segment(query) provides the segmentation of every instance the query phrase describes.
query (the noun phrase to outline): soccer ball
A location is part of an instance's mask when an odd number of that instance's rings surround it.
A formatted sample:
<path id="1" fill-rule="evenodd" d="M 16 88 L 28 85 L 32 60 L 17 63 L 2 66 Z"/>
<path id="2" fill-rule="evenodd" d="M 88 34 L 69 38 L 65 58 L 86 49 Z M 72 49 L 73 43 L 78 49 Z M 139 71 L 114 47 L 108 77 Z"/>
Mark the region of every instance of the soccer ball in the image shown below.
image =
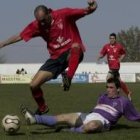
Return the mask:
<path id="1" fill-rule="evenodd" d="M 3 127 L 5 132 L 8 134 L 14 134 L 19 130 L 20 126 L 20 120 L 18 116 L 14 115 L 6 115 L 2 120 L 2 127 Z"/>

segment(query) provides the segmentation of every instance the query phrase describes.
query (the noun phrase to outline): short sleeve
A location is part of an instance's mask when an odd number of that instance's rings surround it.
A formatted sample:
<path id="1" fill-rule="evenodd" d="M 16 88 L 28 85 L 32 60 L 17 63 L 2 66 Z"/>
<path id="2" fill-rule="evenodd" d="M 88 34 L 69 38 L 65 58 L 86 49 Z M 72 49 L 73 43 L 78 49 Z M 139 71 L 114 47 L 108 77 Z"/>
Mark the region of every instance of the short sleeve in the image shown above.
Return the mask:
<path id="1" fill-rule="evenodd" d="M 72 18 L 76 20 L 78 20 L 80 18 L 84 17 L 86 15 L 86 11 L 83 7 L 83 9 L 75 9 L 69 8 L 66 8 L 62 9 L 62 14 L 63 12 L 64 16 Z"/>
<path id="2" fill-rule="evenodd" d="M 104 46 L 103 47 L 100 52 L 101 55 L 105 56 L 107 52 L 107 51 L 106 47 L 107 49 L 106 45 Z"/>
<path id="3" fill-rule="evenodd" d="M 125 48 L 121 45 L 120 44 L 121 49 L 120 50 L 120 54 L 122 55 L 126 54 Z"/>
<path id="4" fill-rule="evenodd" d="M 32 22 L 26 26 L 20 34 L 20 35 L 23 40 L 28 41 L 32 38 L 40 35 L 39 32 L 37 24 L 37 22 L 33 21 L 35 22 Z"/>

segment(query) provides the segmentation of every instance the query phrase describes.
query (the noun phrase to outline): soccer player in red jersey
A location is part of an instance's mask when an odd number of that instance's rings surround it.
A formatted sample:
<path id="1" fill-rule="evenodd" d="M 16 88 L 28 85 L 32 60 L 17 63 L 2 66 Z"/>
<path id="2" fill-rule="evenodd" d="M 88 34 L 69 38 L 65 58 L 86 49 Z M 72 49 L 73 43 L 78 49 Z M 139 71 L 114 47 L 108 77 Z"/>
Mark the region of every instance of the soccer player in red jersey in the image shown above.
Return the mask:
<path id="1" fill-rule="evenodd" d="M 125 57 L 126 53 L 124 48 L 120 43 L 116 42 L 116 35 L 115 33 L 111 33 L 109 37 L 110 41 L 111 42 L 107 44 L 103 46 L 103 47 L 100 52 L 98 59 L 98 60 L 102 58 L 106 55 L 107 57 L 109 69 L 108 76 L 107 74 L 107 79 L 114 77 L 115 78 L 119 78 L 121 82 L 121 87 L 124 92 L 128 97 L 131 101 L 131 90 L 130 92 L 127 86 L 120 78 L 119 70 L 120 68 L 120 63 L 124 57 Z"/>
<path id="2" fill-rule="evenodd" d="M 42 37 L 47 44 L 47 48 L 49 52 L 51 58 L 47 60 L 44 65 L 41 66 L 41 67 L 34 77 L 30 84 L 31 91 L 34 98 L 38 105 L 38 109 L 36 113 L 41 114 L 48 111 L 48 106 L 45 102 L 43 95 L 43 92 L 41 88 L 41 85 L 47 81 L 57 78 L 57 76 L 63 72 L 67 67 L 68 69 L 64 78 L 63 77 L 64 83 L 64 90 L 69 90 L 71 83 L 71 81 L 78 66 L 81 61 L 82 61 L 83 57 L 83 53 L 85 49 L 80 36 L 76 23 L 77 20 L 87 15 L 92 13 L 96 10 L 97 6 L 97 2 L 93 0 L 89 0 L 91 1 L 88 1 L 88 7 L 79 9 L 66 8 L 55 10 L 50 9 L 43 5 L 40 5 L 35 8 L 34 12 L 35 20 L 28 24 L 23 31 L 16 35 L 2 42 L 0 42 L 0 48 L 4 47 L 13 43 L 14 43 L 18 42 L 22 40 L 27 41 L 35 37 Z"/>

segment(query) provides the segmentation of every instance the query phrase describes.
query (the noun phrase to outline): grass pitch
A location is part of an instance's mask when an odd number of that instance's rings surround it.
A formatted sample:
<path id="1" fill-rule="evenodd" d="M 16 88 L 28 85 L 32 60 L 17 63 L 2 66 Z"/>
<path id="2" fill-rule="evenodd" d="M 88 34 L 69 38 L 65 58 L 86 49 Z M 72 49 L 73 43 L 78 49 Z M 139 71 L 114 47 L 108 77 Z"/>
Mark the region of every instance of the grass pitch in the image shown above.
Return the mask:
<path id="1" fill-rule="evenodd" d="M 13 84 L 9 85 L 0 85 L 0 119 L 1 121 L 3 117 L 8 114 L 15 114 L 19 116 L 21 120 L 21 127 L 19 131 L 16 135 L 10 136 L 5 134 L 2 128 L 0 128 L 0 140 L 103 140 L 101 139 L 108 140 L 135 140 L 140 138 L 140 123 L 136 122 L 130 122 L 123 118 L 121 118 L 118 124 L 114 129 L 109 132 L 100 133 L 92 134 L 81 134 L 66 132 L 61 132 L 57 133 L 53 130 L 55 129 L 50 129 L 44 126 L 36 126 L 38 125 L 31 126 L 27 126 L 24 121 L 24 120 L 19 111 L 19 107 L 22 103 L 23 104 L 27 105 L 31 110 L 35 110 L 37 106 L 32 98 L 28 85 L 16 85 Z M 63 91 L 59 84 L 53 84 L 45 85 L 42 87 L 44 92 L 45 98 L 46 98 L 49 105 L 50 110 L 49 114 L 54 114 L 74 112 L 86 112 L 90 111 L 95 104 L 96 104 L 96 100 L 100 93 L 105 90 L 105 84 L 99 84 L 95 83 L 97 84 L 72 84 L 70 91 L 66 92 Z M 130 88 L 133 92 L 133 96 L 132 99 L 134 104 L 136 108 L 140 111 L 140 88 L 139 83 L 134 83 L 136 84 L 128 84 Z"/>

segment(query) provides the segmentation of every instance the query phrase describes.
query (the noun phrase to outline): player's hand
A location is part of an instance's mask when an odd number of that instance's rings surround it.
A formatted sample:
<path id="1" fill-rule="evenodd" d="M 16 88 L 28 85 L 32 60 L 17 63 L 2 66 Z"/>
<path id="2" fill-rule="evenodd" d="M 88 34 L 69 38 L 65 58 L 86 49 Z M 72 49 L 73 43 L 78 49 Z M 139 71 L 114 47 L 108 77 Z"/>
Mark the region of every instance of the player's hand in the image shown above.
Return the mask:
<path id="1" fill-rule="evenodd" d="M 0 48 L 4 47 L 6 45 L 2 42 L 0 42 Z"/>
<path id="2" fill-rule="evenodd" d="M 88 4 L 90 9 L 93 10 L 95 10 L 97 7 L 97 2 L 94 0 L 88 0 Z"/>
<path id="3" fill-rule="evenodd" d="M 118 60 L 120 64 L 122 60 L 122 59 L 120 57 Z"/>
<path id="4" fill-rule="evenodd" d="M 96 63 L 99 64 L 101 59 L 104 57 L 102 55 L 98 55 L 100 56 L 97 56 Z"/>
<path id="5" fill-rule="evenodd" d="M 129 92 L 127 96 L 127 98 L 131 101 L 132 101 L 131 94 L 133 93 Z"/>
<path id="6" fill-rule="evenodd" d="M 99 64 L 100 63 L 100 59 L 97 59 L 96 62 L 96 64 Z"/>

